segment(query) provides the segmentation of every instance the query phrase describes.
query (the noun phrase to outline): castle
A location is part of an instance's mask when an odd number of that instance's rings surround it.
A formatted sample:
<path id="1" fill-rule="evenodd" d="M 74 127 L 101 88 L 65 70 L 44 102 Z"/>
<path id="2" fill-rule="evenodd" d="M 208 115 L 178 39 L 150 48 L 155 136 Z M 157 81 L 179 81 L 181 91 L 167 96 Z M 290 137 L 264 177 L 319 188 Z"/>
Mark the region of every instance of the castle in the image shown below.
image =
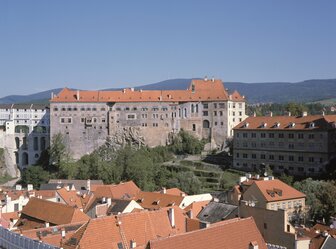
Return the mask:
<path id="1" fill-rule="evenodd" d="M 118 144 L 130 143 L 144 145 L 151 147 L 169 144 L 173 135 L 177 133 L 182 129 L 189 132 L 199 139 L 207 139 L 213 148 L 223 148 L 226 138 L 233 135 L 232 128 L 238 124 L 246 118 L 245 109 L 245 98 L 236 91 L 231 94 L 225 89 L 221 80 L 204 78 L 192 80 L 187 90 L 136 90 L 132 88 L 113 91 L 88 91 L 72 90 L 65 88 L 57 95 L 52 95 L 50 102 L 50 133 L 51 137 L 59 133 L 63 134 L 67 145 L 76 160 L 83 155 L 92 152 L 104 143 L 108 137 Z"/>

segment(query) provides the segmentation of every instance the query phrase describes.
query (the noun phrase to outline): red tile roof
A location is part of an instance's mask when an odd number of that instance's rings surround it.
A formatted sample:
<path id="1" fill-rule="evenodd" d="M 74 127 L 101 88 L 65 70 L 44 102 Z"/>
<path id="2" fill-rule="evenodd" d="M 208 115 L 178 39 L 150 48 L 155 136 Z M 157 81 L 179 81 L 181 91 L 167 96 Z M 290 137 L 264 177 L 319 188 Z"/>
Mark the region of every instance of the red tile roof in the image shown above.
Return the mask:
<path id="1" fill-rule="evenodd" d="M 177 207 L 174 207 L 176 227 L 172 227 L 168 217 L 168 209 L 163 209 L 156 211 L 145 211 L 126 214 L 122 214 L 117 216 L 111 216 L 94 219 L 92 219 L 80 228 L 76 232 L 63 246 L 64 249 L 68 249 L 81 248 L 81 249 L 90 248 L 94 245 L 94 249 L 118 248 L 118 243 L 122 244 L 124 248 L 129 248 L 130 241 L 134 240 L 138 246 L 145 246 L 150 239 L 155 239 L 159 237 L 164 237 L 175 234 L 183 233 L 186 231 L 185 218 L 182 210 Z"/>
<path id="2" fill-rule="evenodd" d="M 193 217 L 195 217 L 202 211 L 205 206 L 207 206 L 210 201 L 202 201 L 198 202 L 194 202 L 190 204 L 190 205 L 183 209 L 187 212 L 189 211 L 193 211 L 192 212 Z"/>
<path id="3" fill-rule="evenodd" d="M 57 190 L 57 192 L 58 194 L 66 204 L 70 206 L 80 208 L 80 209 L 84 209 L 89 200 L 89 195 L 85 194 L 84 195 L 79 193 L 77 192 L 79 191 L 72 190 L 68 190 L 65 188 L 64 188 Z"/>
<path id="4" fill-rule="evenodd" d="M 79 95 L 79 99 L 77 99 L 77 91 L 65 88 L 49 102 L 159 102 L 198 101 L 213 101 L 228 100 L 229 96 L 223 85 L 222 80 L 192 80 L 188 89 L 184 90 L 140 90 L 128 89 L 113 91 L 78 91 Z M 231 97 L 232 101 L 238 100 L 241 101 L 245 101 L 236 91 Z"/>
<path id="5" fill-rule="evenodd" d="M 165 189 L 164 191 L 164 189 L 160 191 L 157 192 L 160 193 L 164 193 L 165 191 L 165 194 L 180 196 L 184 196 L 182 195 L 186 196 L 187 194 L 181 190 L 177 188 L 171 188 L 169 189 Z"/>
<path id="6" fill-rule="evenodd" d="M 183 196 L 179 196 L 167 194 L 158 193 L 154 192 L 144 192 L 142 191 L 133 199 L 138 202 L 138 204 L 142 206 L 143 208 L 152 210 L 157 209 L 163 208 L 164 207 L 175 206 L 179 206 L 183 200 L 184 198 Z"/>
<path id="7" fill-rule="evenodd" d="M 266 244 L 259 231 L 252 217 L 248 218 L 242 219 L 233 219 L 216 223 L 211 227 L 186 233 L 179 235 L 163 238 L 159 238 L 155 240 L 151 240 L 148 248 L 153 249 L 202 249 L 206 248 L 217 249 L 248 249 L 251 243 L 257 244 L 259 249 L 265 249 L 267 248 Z"/>
<path id="8" fill-rule="evenodd" d="M 303 198 L 307 197 L 301 192 L 292 187 L 277 179 L 273 179 L 275 180 L 263 180 L 253 181 L 253 184 L 250 186 L 255 185 L 267 202 L 279 201 L 284 200 Z M 248 188 L 245 193 L 249 190 Z"/>
<path id="9" fill-rule="evenodd" d="M 132 181 L 131 181 L 120 183 L 116 185 L 102 185 L 97 187 L 94 193 L 97 198 L 105 197 L 109 197 L 115 199 L 131 199 L 135 197 L 140 191 L 140 190 L 136 184 Z"/>
<path id="10" fill-rule="evenodd" d="M 51 225 L 53 224 L 55 225 L 66 224 L 85 221 L 89 220 L 89 217 L 78 209 L 64 204 L 49 201 L 33 197 L 32 197 L 22 211 L 21 216 L 17 223 L 18 228 L 25 230 L 30 229 L 37 227 L 43 223 L 48 221 Z"/>
<path id="11" fill-rule="evenodd" d="M 234 126 L 234 130 L 253 130 L 257 129 L 260 130 L 318 130 L 335 129 L 336 115 L 310 115 L 308 116 L 271 116 L 249 117 L 235 127 Z"/>

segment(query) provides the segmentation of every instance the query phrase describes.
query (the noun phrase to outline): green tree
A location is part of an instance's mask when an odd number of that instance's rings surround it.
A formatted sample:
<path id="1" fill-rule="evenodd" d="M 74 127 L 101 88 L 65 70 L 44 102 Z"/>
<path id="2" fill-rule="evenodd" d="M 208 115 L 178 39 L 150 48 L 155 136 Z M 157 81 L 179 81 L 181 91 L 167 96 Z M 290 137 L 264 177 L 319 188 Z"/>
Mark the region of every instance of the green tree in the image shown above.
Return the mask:
<path id="1" fill-rule="evenodd" d="M 316 220 L 320 220 L 325 219 L 326 222 L 329 222 L 330 217 L 336 213 L 336 189 L 335 182 L 330 181 L 326 181 L 312 180 L 310 177 L 302 181 L 294 183 L 294 187 L 300 191 L 306 194 L 306 203 L 310 208 L 309 212 L 312 219 L 316 221 Z"/>
<path id="2" fill-rule="evenodd" d="M 174 178 L 169 179 L 167 185 L 169 188 L 174 187 L 180 188 L 183 191 L 189 194 L 199 194 L 201 190 L 202 186 L 202 184 L 200 180 L 196 177 L 192 171 L 185 171 L 183 172 L 178 172 Z"/>
<path id="3" fill-rule="evenodd" d="M 24 170 L 23 170 L 21 178 L 21 182 L 23 185 L 32 184 L 35 188 L 39 188 L 42 183 L 47 183 L 50 178 L 50 176 L 49 172 L 44 170 L 41 166 L 31 166 Z"/>
<path id="4" fill-rule="evenodd" d="M 183 130 L 181 130 L 174 138 L 172 143 L 169 147 L 172 152 L 176 154 L 200 154 L 202 151 L 204 147 L 205 142 L 201 140 L 198 139 L 189 133 Z"/>
<path id="5" fill-rule="evenodd" d="M 62 134 L 60 133 L 53 135 L 51 142 L 51 145 L 49 149 L 50 160 L 51 164 L 52 165 L 57 169 L 59 169 L 61 164 L 62 163 L 70 161 L 70 156 L 68 150 L 67 151 L 65 140 Z"/>

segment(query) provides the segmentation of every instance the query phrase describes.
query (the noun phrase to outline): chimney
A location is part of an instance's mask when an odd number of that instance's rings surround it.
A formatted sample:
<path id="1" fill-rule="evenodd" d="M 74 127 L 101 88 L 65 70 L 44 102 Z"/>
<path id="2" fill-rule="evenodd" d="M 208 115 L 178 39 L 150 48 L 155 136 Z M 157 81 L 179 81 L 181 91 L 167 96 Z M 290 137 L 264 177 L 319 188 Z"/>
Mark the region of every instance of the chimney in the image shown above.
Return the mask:
<path id="1" fill-rule="evenodd" d="M 175 212 L 174 208 L 169 208 L 168 211 L 168 215 L 170 223 L 173 229 L 174 227 L 175 229 L 175 217 L 174 210 Z"/>
<path id="2" fill-rule="evenodd" d="M 51 93 L 51 99 L 55 98 L 54 97 L 54 93 L 52 91 Z"/>
<path id="3" fill-rule="evenodd" d="M 249 249 L 259 249 L 257 241 L 251 241 L 249 245 Z"/>
<path id="4" fill-rule="evenodd" d="M 137 244 L 136 246 L 136 243 L 134 239 L 130 241 L 130 247 L 131 249 L 136 248 Z"/>
<path id="5" fill-rule="evenodd" d="M 258 181 L 259 180 L 260 176 L 258 173 L 255 177 Z"/>
<path id="6" fill-rule="evenodd" d="M 167 193 L 167 189 L 164 187 L 163 187 L 161 192 L 162 194 L 166 194 Z"/>
<path id="7" fill-rule="evenodd" d="M 33 184 L 28 184 L 27 186 L 27 190 L 30 191 L 34 190 L 33 189 Z"/>
<path id="8" fill-rule="evenodd" d="M 288 116 L 291 116 L 291 112 L 288 112 Z"/>
<path id="9" fill-rule="evenodd" d="M 15 189 L 19 191 L 22 190 L 22 185 L 18 184 L 15 186 L 17 188 Z"/>
<path id="10" fill-rule="evenodd" d="M 303 118 L 304 117 L 308 115 L 307 111 L 303 111 L 302 114 Z"/>
<path id="11" fill-rule="evenodd" d="M 215 78 L 213 76 L 211 79 L 212 82 L 215 82 Z"/>
<path id="12" fill-rule="evenodd" d="M 87 184 L 86 189 L 89 191 L 91 191 L 91 182 L 89 178 L 87 181 Z"/>
<path id="13" fill-rule="evenodd" d="M 204 78 L 204 81 L 208 81 L 208 79 L 206 75 Z"/>
<path id="14" fill-rule="evenodd" d="M 46 222 L 45 225 L 46 229 L 47 228 L 50 226 L 49 222 Z"/>
<path id="15" fill-rule="evenodd" d="M 112 198 L 107 198 L 107 203 L 108 207 L 111 206 L 112 202 Z"/>
<path id="16" fill-rule="evenodd" d="M 62 238 L 65 238 L 66 233 L 64 229 L 63 230 L 62 228 L 61 233 Z"/>
<path id="17" fill-rule="evenodd" d="M 323 110 L 322 112 L 322 116 L 325 116 L 325 112 Z"/>
<path id="18" fill-rule="evenodd" d="M 76 95 L 78 101 L 80 99 L 79 90 L 77 90 L 77 94 Z"/>
<path id="19" fill-rule="evenodd" d="M 269 115 L 271 117 L 273 117 L 273 112 L 271 111 Z"/>
<path id="20" fill-rule="evenodd" d="M 253 116 L 256 117 L 256 112 L 255 113 L 254 111 Z"/>

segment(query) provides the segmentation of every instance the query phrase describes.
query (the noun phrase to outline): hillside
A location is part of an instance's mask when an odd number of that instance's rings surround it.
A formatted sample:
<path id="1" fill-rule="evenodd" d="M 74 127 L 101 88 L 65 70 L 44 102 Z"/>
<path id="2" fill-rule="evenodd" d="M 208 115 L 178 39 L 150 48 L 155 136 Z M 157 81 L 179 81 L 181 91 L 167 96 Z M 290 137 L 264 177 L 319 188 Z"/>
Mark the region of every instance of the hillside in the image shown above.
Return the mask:
<path id="1" fill-rule="evenodd" d="M 312 102 L 335 98 L 336 94 L 336 79 L 326 79 L 324 80 L 308 80 L 296 83 L 277 82 L 263 83 L 252 83 L 230 82 L 224 82 L 224 86 L 230 90 L 228 91 L 238 90 L 242 95 L 246 96 L 247 101 L 251 104 L 258 103 L 275 103 L 298 102 Z M 0 103 L 47 103 L 51 96 L 51 92 L 57 93 L 62 89 L 60 88 L 50 90 L 29 95 L 13 95 L 1 98 L 0 99 Z M 135 89 L 152 90 L 158 90 L 187 89 L 191 80 L 192 79 L 171 79 L 155 83 L 134 87 Z M 102 90 L 117 90 L 116 87 Z"/>

